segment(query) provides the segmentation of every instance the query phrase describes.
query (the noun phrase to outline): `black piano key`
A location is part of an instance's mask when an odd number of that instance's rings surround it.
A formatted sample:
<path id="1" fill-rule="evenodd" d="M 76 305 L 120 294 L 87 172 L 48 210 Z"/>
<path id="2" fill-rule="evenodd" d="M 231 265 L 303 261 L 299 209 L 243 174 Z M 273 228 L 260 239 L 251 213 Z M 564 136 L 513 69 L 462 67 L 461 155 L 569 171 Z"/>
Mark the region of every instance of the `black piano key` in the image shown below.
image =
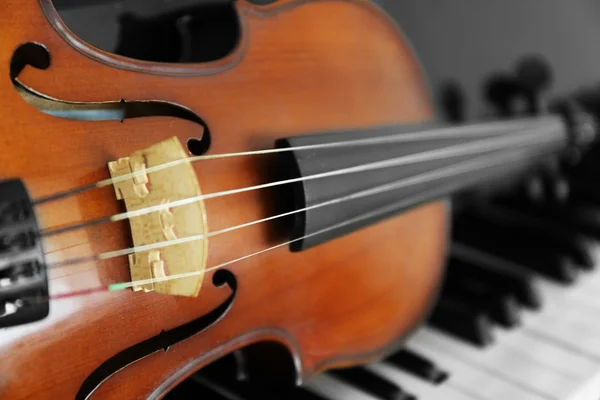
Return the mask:
<path id="1" fill-rule="evenodd" d="M 449 295 L 460 299 L 470 304 L 475 308 L 487 314 L 491 320 L 504 327 L 511 328 L 519 325 L 521 321 L 520 314 L 520 310 L 516 299 L 513 295 L 495 287 L 490 283 L 479 281 L 470 277 L 466 277 L 462 274 L 457 274 L 453 273 L 454 268 L 449 266 L 444 285 L 443 292 Z"/>
<path id="2" fill-rule="evenodd" d="M 330 400 L 318 394 L 300 387 L 295 389 L 288 392 L 282 393 L 280 399 L 295 400 Z"/>
<path id="3" fill-rule="evenodd" d="M 447 372 L 440 369 L 432 362 L 424 357 L 408 349 L 403 349 L 384 360 L 384 362 L 388 363 L 411 374 L 435 385 L 438 385 L 446 381 L 449 375 Z"/>
<path id="4" fill-rule="evenodd" d="M 563 284 L 570 284 L 574 283 L 579 275 L 579 269 L 573 264 L 569 258 L 563 255 L 554 253 L 549 249 L 545 254 L 542 249 L 515 248 L 512 244 L 497 243 L 475 239 L 466 239 L 460 236 L 456 236 L 462 241 L 472 246 L 513 262 Z"/>
<path id="5" fill-rule="evenodd" d="M 584 233 L 591 236 L 598 241 L 600 241 L 600 208 L 591 205 L 581 204 L 571 204 L 559 209 L 542 210 L 542 212 L 546 212 L 548 217 L 558 219 L 566 224 L 581 230 Z"/>
<path id="6" fill-rule="evenodd" d="M 568 255 L 559 249 L 552 248 L 542 243 L 534 237 L 520 238 L 516 235 L 499 229 L 492 229 L 485 225 L 473 220 L 468 220 L 455 225 L 453 236 L 455 240 L 508 260 L 562 283 L 573 283 L 578 276 L 579 269 Z"/>
<path id="7" fill-rule="evenodd" d="M 498 295 L 498 296 L 489 300 L 488 301 L 486 310 L 493 321 L 506 328 L 513 328 L 519 326 L 522 322 L 520 309 L 516 298 L 512 295 Z"/>
<path id="8" fill-rule="evenodd" d="M 494 286 L 508 293 L 512 293 L 522 306 L 532 309 L 539 309 L 542 304 L 541 294 L 535 284 L 533 275 L 522 268 L 511 266 L 509 262 L 469 247 L 457 242 L 453 242 L 451 249 L 451 257 L 448 267 L 454 266 L 452 268 L 454 274 L 465 279 L 470 278 L 477 279 L 488 282 L 493 282 Z"/>
<path id="9" fill-rule="evenodd" d="M 482 347 L 492 344 L 494 340 L 491 321 L 487 315 L 464 301 L 452 297 L 442 296 L 428 320 L 428 324 L 435 328 L 445 332 L 474 345 Z"/>
<path id="10" fill-rule="evenodd" d="M 595 204 L 600 204 L 600 189 L 597 184 L 595 180 L 576 174 L 576 175 L 570 177 L 569 181 L 570 189 L 570 195 L 572 199 L 591 202 Z"/>
<path id="11" fill-rule="evenodd" d="M 597 181 L 600 177 L 600 148 L 597 146 L 592 146 L 591 148 L 587 149 L 580 161 L 575 165 L 567 165 L 565 166 L 569 176 L 579 176 L 589 180 Z"/>
<path id="12" fill-rule="evenodd" d="M 187 379 L 170 391 L 164 398 L 166 400 L 181 400 L 199 398 L 197 399 L 220 400 L 244 400 L 232 394 L 228 395 L 228 391 L 223 388 L 216 387 L 208 382 L 197 381 L 193 379 Z"/>
<path id="13" fill-rule="evenodd" d="M 272 399 L 274 398 L 271 393 L 266 393 L 257 390 L 252 386 L 246 382 L 238 380 L 234 377 L 219 376 L 213 375 L 208 376 L 201 372 L 189 378 L 208 388 L 217 392 L 229 400 L 252 400 L 260 398 L 268 399 Z"/>
<path id="14" fill-rule="evenodd" d="M 589 204 L 577 202 L 571 202 L 564 205 L 540 204 L 535 204 L 518 198 L 516 199 L 495 199 L 496 203 L 521 212 L 530 214 L 542 219 L 552 220 L 558 223 L 576 230 L 600 242 L 600 207 Z"/>
<path id="15" fill-rule="evenodd" d="M 236 354 L 234 353 L 208 365 L 189 378 L 196 382 L 228 395 L 231 399 L 252 400 L 273 400 L 280 399 L 282 389 L 276 385 L 267 385 L 256 383 L 247 379 L 238 379 L 240 373 L 237 363 Z"/>
<path id="16" fill-rule="evenodd" d="M 193 379 L 197 382 L 202 382 L 208 387 L 210 387 L 219 392 L 226 395 L 230 400 L 277 400 L 281 398 L 283 391 L 280 389 L 276 390 L 264 385 L 256 385 L 246 381 L 239 380 L 234 377 L 219 375 L 206 375 L 200 372 Z"/>
<path id="17" fill-rule="evenodd" d="M 593 243 L 585 236 L 568 226 L 562 225 L 551 219 L 544 219 L 507 208 L 495 205 L 487 204 L 479 207 L 474 207 L 466 210 L 466 214 L 471 216 L 479 220 L 487 222 L 492 227 L 500 227 L 513 233 L 519 237 L 524 238 L 534 237 L 539 238 L 551 248 L 559 248 L 563 250 L 580 266 L 585 269 L 591 269 L 595 266 L 595 262 L 591 248 Z"/>
<path id="18" fill-rule="evenodd" d="M 178 392 L 181 396 L 168 398 L 171 400 L 194 398 L 210 400 L 278 400 L 282 399 L 295 400 L 331 400 L 311 391 L 300 387 L 287 390 L 270 390 L 265 387 L 259 388 L 248 383 L 236 380 L 231 380 L 220 378 L 217 381 L 200 375 L 196 375 L 184 382 L 192 381 L 195 385 L 194 387 L 189 387 L 187 392 Z"/>
<path id="19" fill-rule="evenodd" d="M 347 384 L 378 398 L 385 400 L 416 400 L 416 397 L 406 392 L 400 387 L 394 383 L 364 368 L 357 367 L 355 368 L 339 369 L 328 371 L 328 373 Z"/>
<path id="20" fill-rule="evenodd" d="M 282 399 L 297 400 L 330 400 L 320 395 L 300 387 L 286 394 Z"/>

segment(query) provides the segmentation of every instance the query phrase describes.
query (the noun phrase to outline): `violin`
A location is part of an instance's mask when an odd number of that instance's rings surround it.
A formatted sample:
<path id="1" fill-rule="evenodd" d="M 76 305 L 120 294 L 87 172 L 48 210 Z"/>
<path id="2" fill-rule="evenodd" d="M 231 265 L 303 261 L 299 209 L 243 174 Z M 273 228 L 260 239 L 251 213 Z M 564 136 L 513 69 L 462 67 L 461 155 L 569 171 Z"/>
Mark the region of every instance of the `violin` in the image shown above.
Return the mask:
<path id="1" fill-rule="evenodd" d="M 232 352 L 265 342 L 284 347 L 292 358 L 296 383 L 302 384 L 321 371 L 373 362 L 395 350 L 428 317 L 443 279 L 452 195 L 480 184 L 516 176 L 552 157 L 587 148 L 596 138 L 595 117 L 590 109 L 570 100 L 543 114 L 463 125 L 446 123 L 437 116 L 432 96 L 415 55 L 395 23 L 373 3 L 354 0 L 236 0 L 241 32 L 237 47 L 224 58 L 206 63 L 174 64 L 135 60 L 102 51 L 81 40 L 65 26 L 50 0 L 7 1 L 0 16 L 0 141 L 4 150 L 0 158 L 0 397 L 10 399 L 158 399 L 197 370 Z"/>

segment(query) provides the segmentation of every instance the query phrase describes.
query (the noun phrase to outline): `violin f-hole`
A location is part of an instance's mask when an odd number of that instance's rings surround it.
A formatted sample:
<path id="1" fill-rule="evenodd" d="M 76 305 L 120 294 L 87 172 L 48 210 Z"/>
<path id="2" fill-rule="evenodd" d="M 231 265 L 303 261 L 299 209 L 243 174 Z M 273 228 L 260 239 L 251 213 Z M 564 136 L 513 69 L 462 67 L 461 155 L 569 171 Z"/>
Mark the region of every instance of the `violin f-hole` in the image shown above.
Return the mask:
<path id="1" fill-rule="evenodd" d="M 213 276 L 213 284 L 217 287 L 228 286 L 232 292 L 225 301 L 210 312 L 196 319 L 185 324 L 167 331 L 163 330 L 157 335 L 123 350 L 107 360 L 95 369 L 83 382 L 75 398 L 77 400 L 84 400 L 89 398 L 102 384 L 116 373 L 142 359 L 160 351 L 168 351 L 170 347 L 207 330 L 227 314 L 231 307 L 237 294 L 237 281 L 233 273 L 227 270 L 219 270 Z"/>
<path id="2" fill-rule="evenodd" d="M 46 114 L 61 118 L 85 121 L 97 121 L 116 120 L 122 122 L 127 119 L 157 116 L 168 116 L 193 122 L 199 125 L 198 138 L 189 138 L 188 149 L 195 155 L 203 154 L 209 149 L 211 141 L 211 135 L 209 127 L 201 117 L 190 109 L 182 105 L 171 102 L 158 100 L 139 100 L 129 101 L 122 98 L 115 101 L 93 102 L 84 102 L 61 100 L 40 92 L 22 82 L 18 77 L 25 67 L 29 66 L 42 70 L 48 69 L 51 64 L 51 54 L 43 44 L 32 42 L 27 42 L 16 48 L 11 58 L 10 67 L 10 78 L 15 89 L 26 102 Z"/>

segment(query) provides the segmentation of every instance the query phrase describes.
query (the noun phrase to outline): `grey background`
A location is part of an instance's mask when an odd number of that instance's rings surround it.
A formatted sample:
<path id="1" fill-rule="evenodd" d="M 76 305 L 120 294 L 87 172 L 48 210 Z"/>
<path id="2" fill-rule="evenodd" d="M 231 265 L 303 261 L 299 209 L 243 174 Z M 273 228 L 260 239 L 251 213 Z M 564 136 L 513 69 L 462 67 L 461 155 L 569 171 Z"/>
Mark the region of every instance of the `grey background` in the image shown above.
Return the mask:
<path id="1" fill-rule="evenodd" d="M 382 5 L 398 21 L 415 48 L 434 84 L 445 78 L 457 79 L 464 86 L 472 100 L 471 113 L 482 109 L 481 103 L 473 101 L 481 98 L 481 83 L 492 71 L 512 69 L 516 61 L 524 55 L 535 53 L 543 55 L 552 66 L 555 76 L 554 94 L 564 94 L 581 86 L 600 82 L 600 0 L 424 0 L 402 1 L 387 0 Z"/>
<path id="2" fill-rule="evenodd" d="M 481 114 L 484 108 L 481 98 L 481 83 L 492 71 L 511 69 L 516 60 L 527 54 L 540 54 L 547 58 L 553 67 L 555 78 L 552 94 L 564 94 L 582 86 L 600 82 L 600 1 L 596 0 L 376 0 L 378 4 L 397 20 L 415 49 L 429 77 L 433 87 L 445 79 L 455 79 L 466 89 L 469 100 L 469 114 L 473 116 Z M 64 19 L 74 32 L 86 40 L 102 48 L 112 50 L 117 42 L 118 25 L 117 18 L 120 12 L 129 11 L 141 16 L 149 16 L 193 4 L 216 0 L 123 0 L 119 1 L 85 0 L 56 0 Z"/>

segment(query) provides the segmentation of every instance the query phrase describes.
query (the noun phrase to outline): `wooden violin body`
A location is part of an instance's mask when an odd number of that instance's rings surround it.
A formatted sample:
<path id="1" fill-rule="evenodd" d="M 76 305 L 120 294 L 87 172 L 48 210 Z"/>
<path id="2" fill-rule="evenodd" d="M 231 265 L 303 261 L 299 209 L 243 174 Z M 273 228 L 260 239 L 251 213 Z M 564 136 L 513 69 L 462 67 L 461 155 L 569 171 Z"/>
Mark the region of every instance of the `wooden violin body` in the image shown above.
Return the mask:
<path id="1" fill-rule="evenodd" d="M 280 0 L 264 7 L 237 0 L 242 35 L 238 47 L 227 58 L 207 64 L 171 65 L 137 61 L 105 53 L 76 38 L 63 24 L 49 0 L 9 0 L 0 7 L 0 67 L 0 179 L 21 178 L 33 199 L 109 177 L 107 163 L 176 135 L 184 145 L 191 138 L 203 136 L 202 124 L 168 115 L 101 121 L 72 120 L 43 113 L 24 99 L 15 86 L 10 67 L 16 50 L 25 43 L 41 44 L 50 55 L 51 64 L 45 71 L 28 66 L 17 77 L 24 85 L 59 100 L 80 102 L 159 101 L 181 105 L 200 117 L 210 131 L 209 154 L 272 148 L 275 139 L 304 133 L 423 121 L 432 118 L 432 107 L 419 66 L 394 23 L 370 2 L 351 0 Z M 292 254 L 286 246 L 230 266 L 236 285 L 213 285 L 213 271 L 206 275 L 199 297 L 188 298 L 130 291 L 94 294 L 51 301 L 49 317 L 31 324 L 0 330 L 0 397 L 10 399 L 69 399 L 77 396 L 114 399 L 159 398 L 192 372 L 228 353 L 256 342 L 273 341 L 286 345 L 294 359 L 300 382 L 324 369 L 370 362 L 392 350 L 423 320 L 431 306 L 441 280 L 447 232 L 446 205 L 436 202 L 306 251 Z M 49 263 L 132 246 L 128 225 L 122 222 L 101 225 L 44 239 L 44 246 Z M 274 171 L 267 157 L 245 157 L 193 163 L 204 194 L 267 182 Z M 111 187 L 41 205 L 35 212 L 42 228 L 89 220 L 123 211 Z M 270 216 L 277 205 L 271 191 L 256 191 L 205 201 L 210 231 Z M 50 287 L 61 293 L 130 280 L 126 257 L 49 270 Z M 208 267 L 278 244 L 287 239 L 270 224 L 259 224 L 208 240 Z M 209 315 L 215 318 L 197 322 L 185 338 L 149 352 L 138 356 L 118 372 L 108 374 L 85 393 L 81 386 L 104 362 L 140 343 Z M 230 299 L 224 311 L 211 314 Z"/>

